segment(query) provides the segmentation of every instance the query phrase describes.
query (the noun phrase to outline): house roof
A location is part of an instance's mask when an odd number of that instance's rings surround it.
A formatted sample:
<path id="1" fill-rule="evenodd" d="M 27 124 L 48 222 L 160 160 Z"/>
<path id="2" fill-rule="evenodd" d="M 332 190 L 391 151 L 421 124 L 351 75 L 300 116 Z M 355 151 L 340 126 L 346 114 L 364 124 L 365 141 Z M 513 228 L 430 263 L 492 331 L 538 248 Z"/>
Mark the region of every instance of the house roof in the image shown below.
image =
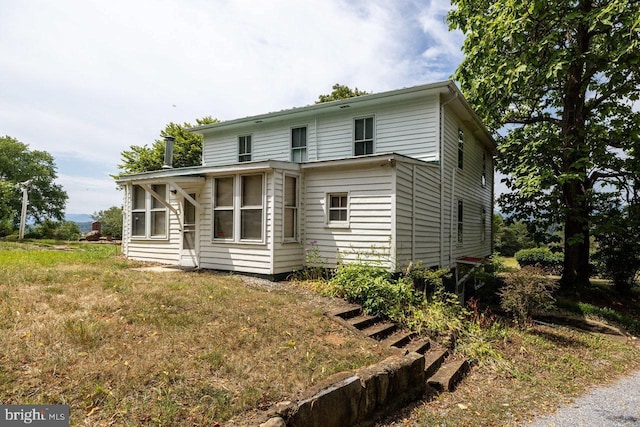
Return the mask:
<path id="1" fill-rule="evenodd" d="M 278 111 L 194 127 L 187 130 L 204 136 L 217 131 L 241 129 L 245 127 L 286 121 L 302 120 L 307 117 L 334 113 L 351 108 L 372 108 L 383 104 L 408 101 L 428 96 L 441 95 L 441 104 L 446 104 L 451 108 L 486 146 L 495 154 L 497 144 L 487 129 L 468 103 L 453 81 L 444 81 L 355 97 Z"/>

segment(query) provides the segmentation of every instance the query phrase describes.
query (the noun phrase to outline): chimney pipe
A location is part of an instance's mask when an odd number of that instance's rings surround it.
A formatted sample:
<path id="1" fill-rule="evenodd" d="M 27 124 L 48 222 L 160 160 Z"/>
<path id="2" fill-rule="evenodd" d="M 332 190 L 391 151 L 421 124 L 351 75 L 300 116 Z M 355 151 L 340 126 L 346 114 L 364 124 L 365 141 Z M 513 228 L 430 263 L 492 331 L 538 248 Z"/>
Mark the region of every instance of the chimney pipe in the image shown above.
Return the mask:
<path id="1" fill-rule="evenodd" d="M 173 136 L 166 136 L 165 139 L 164 164 L 161 168 L 166 169 L 172 168 L 173 158 L 174 143 L 175 139 Z"/>

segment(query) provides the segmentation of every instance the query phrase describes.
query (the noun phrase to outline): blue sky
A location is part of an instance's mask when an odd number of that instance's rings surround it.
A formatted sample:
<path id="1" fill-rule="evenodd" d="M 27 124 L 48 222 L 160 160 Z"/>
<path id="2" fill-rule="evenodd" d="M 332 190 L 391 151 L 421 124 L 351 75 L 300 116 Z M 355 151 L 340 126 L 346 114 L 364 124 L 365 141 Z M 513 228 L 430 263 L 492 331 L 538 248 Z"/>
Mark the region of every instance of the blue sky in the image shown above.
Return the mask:
<path id="1" fill-rule="evenodd" d="M 122 203 L 122 195 L 108 174 L 116 174 L 121 152 L 132 145 L 152 144 L 167 123 L 195 122 L 196 117 L 210 116 L 224 120 L 311 104 L 323 93 L 329 93 L 333 84 L 340 83 L 373 93 L 448 79 L 462 59 L 462 33 L 448 31 L 444 16 L 450 7 L 448 0 L 323 0 L 319 1 L 279 0 L 179 0 L 108 0 L 31 0 L 17 2 L 3 1 L 0 17 L 0 135 L 10 135 L 34 149 L 48 151 L 55 159 L 60 183 L 69 195 L 66 213 L 91 213 Z"/>

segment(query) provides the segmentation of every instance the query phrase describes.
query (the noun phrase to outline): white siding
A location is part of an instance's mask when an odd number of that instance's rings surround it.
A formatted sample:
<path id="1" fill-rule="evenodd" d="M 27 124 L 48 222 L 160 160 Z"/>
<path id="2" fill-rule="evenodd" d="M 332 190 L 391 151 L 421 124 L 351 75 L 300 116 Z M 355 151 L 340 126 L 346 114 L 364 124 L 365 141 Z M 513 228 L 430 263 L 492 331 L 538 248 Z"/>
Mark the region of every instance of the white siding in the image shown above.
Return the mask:
<path id="1" fill-rule="evenodd" d="M 357 261 L 358 257 L 381 262 L 387 267 L 396 268 L 393 261 L 395 246 L 392 222 L 394 196 L 392 190 L 393 169 L 389 165 L 372 167 L 365 169 L 343 169 L 312 170 L 307 172 L 305 189 L 306 199 L 306 211 L 305 244 L 308 249 L 316 250 L 326 267 L 336 267 L 339 252 L 343 261 Z M 349 216 L 350 222 L 348 228 L 332 228 L 326 221 L 326 199 L 328 193 L 344 193 L 348 191 L 349 201 Z"/>
<path id="2" fill-rule="evenodd" d="M 484 257 L 490 255 L 491 251 L 492 195 L 493 175 L 493 164 L 491 155 L 474 136 L 472 130 L 462 124 L 460 119 L 446 109 L 445 116 L 444 139 L 445 222 L 445 258 L 451 266 L 456 259 L 464 256 L 475 257 Z M 458 200 L 463 200 L 463 244 L 458 243 L 457 218 Z M 465 140 L 463 157 L 464 161 L 463 170 L 458 169 L 458 129 L 463 129 Z M 487 182 L 483 188 L 481 180 L 483 153 L 485 153 L 487 164 Z M 483 206 L 486 211 L 485 238 L 483 242 L 481 238 L 482 210 Z M 451 212 L 451 202 L 453 198 L 453 212 Z M 450 241 L 453 247 L 452 252 L 449 246 Z M 448 258 L 451 252 L 452 260 Z"/>
<path id="3" fill-rule="evenodd" d="M 291 272 L 297 270 L 302 269 L 304 265 L 304 248 L 300 234 L 298 242 L 284 242 L 283 223 L 283 217 L 284 197 L 283 193 L 284 185 L 284 172 L 277 170 L 274 174 L 275 181 L 274 204 L 274 218 L 273 229 L 274 233 L 273 242 L 273 274 L 277 274 Z M 298 177 L 298 183 L 299 189 L 303 189 L 301 176 L 292 174 Z M 301 217 L 303 211 L 301 201 L 299 201 L 300 205 L 299 212 L 299 217 Z M 302 191 L 299 191 L 300 198 Z M 299 234 L 301 229 L 299 224 Z"/>

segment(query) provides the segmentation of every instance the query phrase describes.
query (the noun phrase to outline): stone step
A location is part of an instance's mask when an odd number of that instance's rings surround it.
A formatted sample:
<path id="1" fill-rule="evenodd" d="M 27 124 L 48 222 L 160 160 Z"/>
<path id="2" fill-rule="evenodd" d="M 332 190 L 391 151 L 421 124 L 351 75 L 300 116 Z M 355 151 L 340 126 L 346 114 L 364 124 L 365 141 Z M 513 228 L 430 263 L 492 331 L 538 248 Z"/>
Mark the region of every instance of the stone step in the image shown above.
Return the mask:
<path id="1" fill-rule="evenodd" d="M 443 349 L 441 350 L 433 350 L 425 353 L 425 377 L 428 378 L 432 377 L 439 369 L 448 355 L 448 350 Z"/>
<path id="2" fill-rule="evenodd" d="M 469 369 L 469 363 L 465 360 L 455 360 L 444 364 L 439 368 L 435 374 L 428 378 L 427 383 L 432 387 L 439 391 L 453 391 L 458 382 L 465 376 Z"/>
<path id="3" fill-rule="evenodd" d="M 346 305 L 346 306 L 334 309 L 326 313 L 327 315 L 337 317 L 344 319 L 352 318 L 361 314 L 362 310 L 361 306 L 357 305 Z"/>
<path id="4" fill-rule="evenodd" d="M 397 326 L 395 323 L 387 322 L 382 322 L 375 324 L 364 329 L 362 331 L 367 337 L 373 338 L 377 340 L 381 340 L 385 337 L 389 335 L 396 330 Z"/>
<path id="5" fill-rule="evenodd" d="M 404 348 L 408 344 L 410 343 L 413 336 L 413 334 L 409 332 L 400 330 L 393 333 L 386 338 L 381 341 L 381 344 L 386 347 Z"/>
<path id="6" fill-rule="evenodd" d="M 422 338 L 415 338 L 404 347 L 403 348 L 409 352 L 415 352 L 423 355 L 429 350 L 431 346 L 431 342 L 429 340 Z"/>
<path id="7" fill-rule="evenodd" d="M 378 317 L 364 314 L 362 314 L 355 317 L 349 318 L 345 320 L 351 325 L 355 327 L 360 330 L 367 328 L 381 320 Z"/>

